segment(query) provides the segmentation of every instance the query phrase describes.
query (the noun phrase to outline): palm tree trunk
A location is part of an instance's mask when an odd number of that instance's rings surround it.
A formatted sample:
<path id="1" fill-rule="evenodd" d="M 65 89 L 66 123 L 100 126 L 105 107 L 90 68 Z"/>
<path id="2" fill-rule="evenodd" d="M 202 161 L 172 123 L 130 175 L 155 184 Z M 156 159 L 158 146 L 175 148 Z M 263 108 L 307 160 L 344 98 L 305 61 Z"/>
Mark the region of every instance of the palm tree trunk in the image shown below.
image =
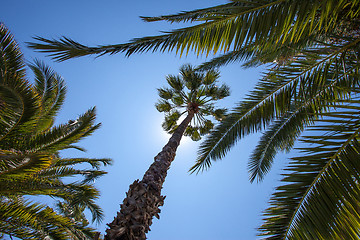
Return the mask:
<path id="1" fill-rule="evenodd" d="M 118 212 L 112 223 L 106 224 L 110 227 L 106 231 L 105 240 L 142 240 L 146 239 L 146 233 L 149 231 L 153 216 L 159 218 L 160 211 L 159 207 L 163 205 L 165 197 L 161 195 L 161 190 L 171 163 L 175 157 L 177 148 L 186 128 L 189 124 L 194 116 L 194 112 L 188 112 L 187 116 L 178 127 L 162 150 L 154 159 L 154 161 L 144 175 L 142 181 L 136 180 L 131 184 L 121 207 L 120 212 Z"/>

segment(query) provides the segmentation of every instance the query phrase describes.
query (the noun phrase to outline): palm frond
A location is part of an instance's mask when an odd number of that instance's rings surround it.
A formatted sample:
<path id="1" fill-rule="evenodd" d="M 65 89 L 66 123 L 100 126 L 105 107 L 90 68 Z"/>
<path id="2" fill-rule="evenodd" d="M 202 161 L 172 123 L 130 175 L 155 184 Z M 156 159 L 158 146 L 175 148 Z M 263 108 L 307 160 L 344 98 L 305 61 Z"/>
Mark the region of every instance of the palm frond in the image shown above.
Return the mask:
<path id="1" fill-rule="evenodd" d="M 359 1 L 350 5 L 347 0 L 337 1 L 296 1 L 274 0 L 270 1 L 242 2 L 236 2 L 230 7 L 226 4 L 221 6 L 212 12 L 208 12 L 201 18 L 203 22 L 194 26 L 178 29 L 161 35 L 132 39 L 130 43 L 95 47 L 87 47 L 68 38 L 63 38 L 59 40 L 51 40 L 39 37 L 35 38 L 41 43 L 29 43 L 30 48 L 49 53 L 56 60 L 61 61 L 76 57 L 92 54 L 111 54 L 125 52 L 127 56 L 132 54 L 153 51 L 165 52 L 174 50 L 180 54 L 192 51 L 199 54 L 222 51 L 238 50 L 252 44 L 256 44 L 260 48 L 280 47 L 285 42 L 295 43 L 304 40 L 315 34 L 324 34 L 337 28 L 342 18 L 351 15 L 353 19 L 359 16 L 357 8 Z M 180 13 L 178 18 L 174 15 L 164 19 L 178 21 L 182 18 L 186 21 L 195 17 L 201 10 L 187 14 Z M 161 20 L 158 18 L 150 18 L 148 19 Z"/>
<path id="2" fill-rule="evenodd" d="M 356 239 L 360 236 L 358 228 L 360 220 L 360 216 L 355 206 L 358 206 L 360 166 L 357 162 L 360 155 L 360 145 L 358 141 L 360 129 L 359 114 L 359 102 L 353 103 L 346 101 L 343 106 L 337 106 L 338 111 L 322 114 L 323 119 L 318 120 L 318 125 L 311 128 L 315 133 L 301 140 L 309 146 L 300 149 L 302 156 L 293 158 L 282 181 L 285 185 L 279 186 L 270 201 L 271 206 L 264 213 L 265 223 L 260 227 L 261 235 L 271 239 L 279 238 L 288 239 Z M 325 131 L 326 135 L 319 135 Z"/>
<path id="3" fill-rule="evenodd" d="M 69 219 L 54 212 L 51 208 L 41 205 L 35 203 L 12 200 L 2 198 L 0 206 L 0 232 L 24 239 L 42 239 L 48 236 L 54 239 L 61 239 L 65 240 L 69 238 L 68 229 L 71 225 Z M 23 226 L 20 229 L 19 226 Z"/>
<path id="4" fill-rule="evenodd" d="M 0 44 L 1 48 L 0 51 L 2 53 L 0 57 L 0 67 L 1 71 L 0 78 L 0 83 L 4 81 L 4 73 L 13 76 L 17 78 L 23 78 L 25 75 L 25 66 L 22 54 L 18 45 L 9 31 L 4 24 L 0 22 Z"/>
<path id="5" fill-rule="evenodd" d="M 73 145 L 84 137 L 88 136 L 101 125 L 95 123 L 95 108 L 91 109 L 74 121 L 54 127 L 54 119 L 64 101 L 65 93 L 65 87 L 63 79 L 49 67 L 37 60 L 30 67 L 35 76 L 35 85 L 29 84 L 25 77 L 24 65 L 21 53 L 16 43 L 7 29 L 1 23 L 0 28 L 0 185 L 0 233 L 25 239 L 92 239 L 95 233 L 93 229 L 84 224 L 79 224 L 69 217 L 56 213 L 50 208 L 37 203 L 32 203 L 25 200 L 29 195 L 42 195 L 73 204 L 74 209 L 88 209 L 92 212 L 94 221 L 101 221 L 103 216 L 102 211 L 95 201 L 99 195 L 98 190 L 90 183 L 107 172 L 100 170 L 101 165 L 111 164 L 111 159 L 91 159 L 85 158 L 61 159 L 59 150 L 70 148 L 83 149 Z M 76 181 L 62 181 L 67 177 L 79 177 L 83 179 L 76 178 Z M 93 169 L 82 169 L 83 162 L 91 165 Z M 73 166 L 80 165 L 78 169 Z"/>
<path id="6" fill-rule="evenodd" d="M 198 69 L 204 70 L 208 70 L 220 67 L 236 61 L 240 62 L 249 59 L 253 56 L 254 56 L 254 52 L 242 49 L 238 51 L 231 51 L 218 57 L 212 58 L 211 60 L 201 64 Z"/>
<path id="7" fill-rule="evenodd" d="M 53 124 L 54 117 L 58 112 L 64 101 L 66 92 L 64 81 L 61 76 L 60 76 L 42 62 L 37 60 L 34 63 L 29 65 L 34 73 L 35 77 L 35 84 L 34 88 L 39 97 L 40 101 L 40 108 L 36 118 L 36 125 L 34 128 L 35 131 L 40 132 L 48 130 Z"/>
<path id="8" fill-rule="evenodd" d="M 17 44 L 10 33 L 2 23 L 0 25 L 0 69 L 1 67 L 0 79 L 0 140 L 11 133 L 16 127 L 29 120 L 35 113 L 37 109 L 36 98 L 32 92 L 29 83 L 24 80 L 25 75 L 23 57 Z"/>
<path id="9" fill-rule="evenodd" d="M 88 110 L 85 114 L 81 115 L 77 120 L 73 121 L 69 121 L 69 123 L 60 125 L 51 129 L 47 132 L 40 134 L 36 136 L 28 143 L 27 148 L 33 151 L 37 151 L 55 152 L 65 148 L 71 143 L 76 143 L 81 139 L 89 135 L 98 128 L 100 127 L 100 124 L 94 124 L 95 118 L 95 108 L 93 108 Z"/>
<path id="10" fill-rule="evenodd" d="M 93 216 L 93 221 L 100 222 L 103 218 L 103 212 L 100 207 L 93 201 L 98 198 L 99 194 L 98 190 L 87 183 L 105 173 L 101 171 L 92 171 L 87 173 L 83 172 L 85 176 L 85 180 L 79 183 L 75 183 L 65 184 L 54 178 L 44 178 L 40 173 L 39 177 L 27 178 L 2 179 L 0 179 L 1 184 L 0 187 L 0 192 L 1 196 L 35 195 L 46 195 L 66 200 L 72 203 L 72 204 L 81 206 L 90 210 Z M 65 172 L 58 171 L 59 176 L 62 176 L 75 173 L 72 169 L 70 174 L 67 168 Z"/>
<path id="11" fill-rule="evenodd" d="M 55 166 L 70 166 L 83 163 L 90 164 L 92 168 L 94 168 L 98 170 L 100 169 L 101 165 L 106 166 L 111 165 L 113 161 L 112 159 L 104 158 L 99 159 L 91 158 L 62 158 L 53 165 Z"/>
<path id="12" fill-rule="evenodd" d="M 101 222 L 104 217 L 103 211 L 95 202 L 99 195 L 99 191 L 97 190 L 92 186 L 87 184 L 88 185 L 80 184 L 70 184 L 67 186 L 70 186 L 73 192 L 72 197 L 67 199 L 72 203 L 70 204 L 79 205 L 80 207 L 84 207 L 88 209 L 89 209 L 92 215 L 92 221 Z"/>
<path id="13" fill-rule="evenodd" d="M 280 151 L 290 151 L 297 139 L 307 126 L 312 124 L 317 117 L 314 113 L 312 107 L 301 105 L 294 111 L 290 111 L 283 117 L 274 121 L 274 122 L 266 131 L 262 136 L 258 144 L 250 157 L 248 165 L 248 169 L 250 176 L 250 181 L 262 181 L 264 177 L 270 169 L 276 154 Z"/>
<path id="14" fill-rule="evenodd" d="M 54 156 L 45 154 L 30 154 L 26 155 L 10 154 L 0 154 L 0 178 L 13 178 L 17 175 L 25 176 L 33 174 L 41 170 L 41 169 L 45 169 L 49 167 L 54 160 Z"/>
<path id="15" fill-rule="evenodd" d="M 155 104 L 156 109 L 160 112 L 164 112 L 168 113 L 173 109 L 173 105 L 168 101 L 160 100 Z"/>
<path id="16" fill-rule="evenodd" d="M 94 239 L 95 231 L 95 229 L 87 227 L 85 226 L 87 226 L 89 222 L 88 222 L 84 213 L 84 209 L 83 207 L 75 206 L 72 204 L 68 202 L 62 202 L 58 201 L 56 205 L 56 209 L 57 209 L 59 213 L 69 218 L 76 224 L 76 228 L 71 229 L 75 236 L 79 239 Z"/>
<path id="17" fill-rule="evenodd" d="M 70 189 L 66 189 L 67 185 L 58 180 L 46 179 L 38 178 L 31 176 L 22 176 L 16 175 L 11 178 L 1 178 L 0 180 L 1 184 L 0 189 L 1 196 L 5 197 L 9 197 L 27 195 L 42 195 L 46 196 L 58 197 L 64 199 L 70 198 L 66 194 L 70 192 Z"/>
<path id="18" fill-rule="evenodd" d="M 103 54 L 104 50 L 107 54 L 110 49 L 112 50 L 116 49 L 121 48 L 122 44 L 112 46 L 108 46 L 90 47 L 83 45 L 69 38 L 64 37 L 59 40 L 51 39 L 46 39 L 38 36 L 33 38 L 41 43 L 27 43 L 30 48 L 36 49 L 41 52 L 48 53 L 54 60 L 59 61 L 64 61 L 72 58 L 96 54 Z"/>
<path id="19" fill-rule="evenodd" d="M 191 21 L 189 22 L 195 21 L 202 20 L 208 17 L 210 17 L 217 13 L 221 16 L 221 15 L 228 14 L 234 11 L 234 7 L 235 7 L 240 4 L 238 3 L 227 3 L 229 4 L 225 4 L 213 7 L 201 9 L 199 9 L 191 11 L 185 11 L 178 14 L 171 15 L 167 15 L 156 17 L 141 17 L 141 19 L 147 22 L 162 21 L 167 21 L 171 23 L 177 22 L 186 22 Z M 257 3 L 253 3 L 254 5 Z"/>
<path id="20" fill-rule="evenodd" d="M 85 169 L 81 169 L 81 170 L 70 167 L 60 166 L 62 167 L 52 167 L 48 169 L 45 169 L 37 173 L 35 176 L 39 178 L 44 178 L 50 180 L 56 180 L 61 178 L 77 176 L 78 177 L 82 176 L 84 178 L 81 182 L 85 184 L 93 182 L 99 177 L 107 173 L 108 172 L 97 170 Z"/>
<path id="21" fill-rule="evenodd" d="M 211 166 L 211 160 L 216 160 L 222 158 L 239 139 L 248 134 L 262 130 L 278 118 L 280 118 L 290 110 L 292 104 L 308 102 L 307 105 L 312 106 L 314 114 L 321 112 L 319 106 L 330 106 L 333 99 L 341 99 L 346 97 L 356 83 L 355 76 L 359 69 L 357 64 L 352 64 L 357 61 L 351 49 L 359 45 L 360 38 L 354 41 L 340 46 L 325 46 L 321 48 L 310 49 L 302 52 L 302 55 L 285 65 L 271 70 L 257 85 L 244 101 L 242 102 L 212 131 L 210 136 L 200 145 L 199 156 L 197 162 L 190 170 L 192 172 L 199 172 Z M 348 65 L 347 69 L 343 69 L 344 57 Z M 330 105 L 327 105 L 323 102 L 327 100 Z"/>
<path id="22" fill-rule="evenodd" d="M 301 50 L 318 45 L 318 40 L 323 40 L 321 36 L 317 36 L 316 41 L 314 36 L 309 36 L 309 38 L 299 41 L 295 43 L 289 42 L 285 42 L 281 44 L 282 45 L 277 47 L 271 46 L 264 46 L 260 47 L 254 44 L 249 45 L 238 50 L 230 51 L 222 55 L 215 57 L 208 61 L 203 63 L 199 67 L 199 69 L 206 70 L 220 67 L 226 65 L 230 63 L 238 62 L 242 62 L 241 66 L 244 68 L 255 67 L 265 64 L 270 63 L 274 63 L 277 65 L 284 65 L 285 63 L 290 61 L 294 58 L 299 54 L 301 54 Z"/>

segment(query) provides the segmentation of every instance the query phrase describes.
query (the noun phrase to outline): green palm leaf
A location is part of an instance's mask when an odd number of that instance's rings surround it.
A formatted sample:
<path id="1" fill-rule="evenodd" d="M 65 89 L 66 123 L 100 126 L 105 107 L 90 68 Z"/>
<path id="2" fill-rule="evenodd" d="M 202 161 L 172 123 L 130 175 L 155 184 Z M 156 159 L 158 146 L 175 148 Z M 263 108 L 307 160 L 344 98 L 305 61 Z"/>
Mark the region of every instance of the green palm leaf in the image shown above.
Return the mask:
<path id="1" fill-rule="evenodd" d="M 61 158 L 61 160 L 56 162 L 54 165 L 55 166 L 73 166 L 77 164 L 81 164 L 83 163 L 90 164 L 92 168 L 94 168 L 98 170 L 100 169 L 101 165 L 106 166 L 111 165 L 112 161 L 111 159 L 105 158 L 100 159 L 88 158 Z"/>
<path id="2" fill-rule="evenodd" d="M 301 149 L 302 156 L 293 158 L 282 181 L 284 185 L 277 188 L 270 202 L 270 206 L 264 214 L 265 222 L 260 228 L 261 235 L 271 239 L 275 238 L 292 239 L 357 239 L 359 235 L 358 227 L 360 219 L 359 215 L 354 207 L 358 206 L 360 165 L 356 163 L 360 153 L 359 134 L 360 128 L 358 115 L 359 107 L 359 101 L 352 103 L 348 101 L 342 106 L 337 106 L 338 111 L 322 114 L 323 119 L 317 121 L 317 125 L 311 128 L 315 131 L 313 135 L 305 137 L 302 141 L 309 146 Z M 325 131 L 327 135 L 318 135 Z"/>
<path id="3" fill-rule="evenodd" d="M 28 195 L 43 195 L 68 203 L 75 209 L 90 210 L 93 216 L 93 221 L 102 221 L 103 213 L 95 201 L 99 196 L 99 191 L 90 183 L 107 172 L 101 170 L 101 165 L 105 166 L 112 163 L 110 159 L 90 159 L 86 158 L 60 159 L 59 150 L 70 148 L 83 149 L 73 145 L 96 130 L 101 124 L 95 124 L 95 107 L 91 109 L 74 121 L 57 126 L 53 126 L 55 117 L 64 101 L 65 95 L 65 87 L 63 78 L 39 60 L 29 66 L 34 73 L 36 83 L 32 85 L 26 81 L 22 56 L 16 43 L 4 25 L 0 24 L 0 149 L 0 233 L 25 239 L 42 239 L 46 238 L 57 239 L 92 239 L 94 235 L 94 229 L 87 227 L 87 224 L 79 224 L 68 216 L 57 213 L 50 207 L 37 203 L 33 203 L 26 200 Z M 83 168 L 82 162 L 90 164 L 90 169 Z M 76 177 L 76 182 L 72 180 L 63 180 L 67 177 Z"/>
<path id="4" fill-rule="evenodd" d="M 54 156 L 42 154 L 30 154 L 26 155 L 10 154 L 0 154 L 0 163 L 1 167 L 0 174 L 0 178 L 12 178 L 18 175 L 24 176 L 33 174 L 41 170 L 49 167 L 54 159 Z"/>
<path id="5" fill-rule="evenodd" d="M 44 133 L 38 135 L 31 139 L 27 145 L 27 149 L 34 151 L 40 151 L 53 152 L 58 151 L 67 147 L 70 143 L 74 143 L 78 142 L 82 138 L 88 136 L 93 132 L 101 126 L 98 124 L 94 125 L 95 117 L 95 108 L 93 108 L 88 110 L 85 114 L 81 115 L 77 120 L 73 121 L 69 121 L 69 123 L 57 126 Z"/>
<path id="6" fill-rule="evenodd" d="M 48 130 L 53 124 L 53 120 L 63 103 L 65 98 L 66 89 L 65 87 L 64 80 L 57 74 L 42 62 L 36 60 L 34 64 L 30 64 L 30 68 L 31 68 L 35 75 L 35 84 L 34 88 L 36 92 L 40 99 L 40 107 L 38 115 L 37 113 L 36 124 L 34 130 L 40 132 Z"/>
<path id="7" fill-rule="evenodd" d="M 87 47 L 68 38 L 63 38 L 59 40 L 51 40 L 39 37 L 35 38 L 41 43 L 29 43 L 29 46 L 40 51 L 51 53 L 52 58 L 62 61 L 70 58 L 93 54 L 100 54 L 124 52 L 128 55 L 135 53 L 151 51 L 176 51 L 181 53 L 190 51 L 194 51 L 198 54 L 222 51 L 227 51 L 231 48 L 236 51 L 253 44 L 259 49 L 277 48 L 286 42 L 296 43 L 304 40 L 315 34 L 320 35 L 327 33 L 335 29 L 343 18 L 355 18 L 360 14 L 357 10 L 358 1 L 352 1 L 352 5 L 347 0 L 337 1 L 333 0 L 324 2 L 308 1 L 298 1 L 275 0 L 271 1 L 237 1 L 211 8 L 155 18 L 143 18 L 149 21 L 165 20 L 172 22 L 200 20 L 202 23 L 189 27 L 172 31 L 163 35 L 134 39 L 126 44 L 122 44 L 94 47 Z"/>
<path id="8" fill-rule="evenodd" d="M 13 36 L 1 22 L 0 27 L 0 42 L 2 55 L 0 57 L 0 66 L 1 70 L 0 81 L 3 82 L 4 80 L 4 73 L 14 76 L 18 78 L 23 78 L 25 75 L 25 65 L 23 60 L 23 56 L 21 52 L 19 47 L 14 40 Z"/>
<path id="9" fill-rule="evenodd" d="M 6 199 L 2 198 L 0 206 L 0 231 L 7 234 L 24 239 L 42 239 L 48 236 L 54 239 L 63 239 L 65 240 L 69 238 L 68 231 L 69 219 L 56 213 L 51 208 L 39 204 L 12 199 Z"/>
<path id="10" fill-rule="evenodd" d="M 266 131 L 262 136 L 258 144 L 250 157 L 248 167 L 250 175 L 250 181 L 253 182 L 256 178 L 259 182 L 264 178 L 265 174 L 269 171 L 276 155 L 280 151 L 290 151 L 297 139 L 307 126 L 312 124 L 317 115 L 311 114 L 312 107 L 305 108 L 302 106 L 293 111 L 291 111 L 283 117 L 275 121 Z"/>
<path id="11" fill-rule="evenodd" d="M 237 141 L 248 134 L 262 130 L 268 126 L 277 119 L 282 118 L 287 114 L 291 117 L 291 108 L 293 104 L 305 107 L 301 111 L 307 110 L 301 118 L 294 122 L 288 129 L 303 129 L 308 123 L 308 113 L 315 114 L 320 113 L 330 106 L 335 99 L 342 99 L 347 98 L 348 94 L 356 83 L 355 76 L 358 71 L 357 64 L 351 64 L 355 61 L 356 57 L 351 49 L 356 48 L 359 43 L 358 39 L 354 41 L 346 42 L 340 46 L 332 45 L 321 48 L 310 49 L 302 52 L 297 58 L 285 65 L 271 70 L 257 85 L 244 101 L 239 104 L 214 130 L 210 136 L 200 145 L 199 156 L 196 164 L 191 169 L 192 172 L 204 170 L 211 166 L 211 161 L 221 159 Z M 273 158 L 274 150 L 267 155 L 259 159 L 255 152 L 250 168 L 253 170 L 251 179 L 253 180 L 258 176 L 262 179 L 263 173 L 267 172 Z M 293 141 L 301 133 L 298 131 L 293 132 L 285 131 L 279 137 L 284 140 L 278 146 L 283 145 L 285 141 L 289 143 L 283 146 L 291 146 Z M 252 166 L 262 166 L 254 161 L 264 162 L 264 172 L 258 167 L 253 168 Z M 346 59 L 347 66 L 344 71 L 344 59 Z M 270 131 L 269 133 L 279 134 L 279 131 Z M 267 139 L 275 137 L 268 134 Z M 259 149 L 264 148 L 263 144 Z"/>

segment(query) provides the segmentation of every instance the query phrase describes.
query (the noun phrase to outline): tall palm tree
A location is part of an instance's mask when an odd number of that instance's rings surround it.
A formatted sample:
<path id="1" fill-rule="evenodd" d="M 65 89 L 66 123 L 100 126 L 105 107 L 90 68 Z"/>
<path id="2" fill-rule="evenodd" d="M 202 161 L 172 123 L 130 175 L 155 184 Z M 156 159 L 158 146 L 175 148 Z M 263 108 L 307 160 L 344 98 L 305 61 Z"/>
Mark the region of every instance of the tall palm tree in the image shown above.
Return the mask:
<path id="1" fill-rule="evenodd" d="M 36 195 L 48 196 L 70 206 L 73 210 L 89 209 L 93 215 L 93 221 L 100 221 L 103 216 L 102 210 L 95 202 L 99 195 L 99 191 L 92 185 L 93 181 L 107 172 L 100 170 L 100 166 L 111 163 L 110 159 L 62 158 L 59 151 L 64 149 L 71 148 L 82 149 L 73 144 L 95 131 L 100 125 L 95 123 L 95 108 L 91 109 L 77 119 L 61 125 L 53 126 L 55 117 L 63 103 L 66 91 L 63 79 L 51 69 L 38 61 L 30 65 L 35 77 L 35 84 L 31 85 L 26 79 L 25 66 L 22 54 L 17 44 L 10 33 L 3 24 L 0 24 L 0 233 L 24 239 L 43 239 L 47 237 L 54 239 L 91 239 L 96 232 L 84 223 L 79 223 L 67 215 L 56 212 L 53 208 L 32 200 L 27 196 Z M 75 167 L 83 163 L 91 164 L 92 168 Z M 77 177 L 76 181 L 64 181 L 64 177 L 73 177 Z"/>
<path id="2" fill-rule="evenodd" d="M 115 239 L 138 240 L 146 239 L 146 233 L 149 231 L 153 216 L 159 218 L 160 211 L 159 207 L 163 205 L 165 197 L 161 195 L 161 190 L 171 163 L 174 160 L 177 148 L 183 135 L 190 136 L 192 140 L 200 140 L 202 136 L 208 133 L 214 126 L 211 120 L 206 119 L 206 116 L 212 116 L 217 120 L 221 121 L 224 117 L 225 109 L 219 108 L 215 108 L 214 103 L 218 100 L 223 98 L 229 95 L 229 89 L 226 85 L 218 86 L 216 85 L 219 73 L 211 70 L 205 73 L 197 71 L 190 65 L 185 65 L 180 68 L 180 76 L 169 75 L 166 79 L 169 87 L 157 89 L 161 99 L 156 105 L 157 110 L 165 113 L 165 119 L 162 125 L 165 131 L 172 134 L 168 142 L 154 159 L 154 161 L 144 175 L 141 181 L 137 180 L 131 185 L 127 193 L 120 210 L 112 223 L 108 224 L 109 228 L 106 232 L 105 239 Z M 177 123 L 182 116 L 185 117 L 178 126 Z"/>
<path id="3" fill-rule="evenodd" d="M 360 0 L 330 0 L 324 1 L 302 0 L 264 0 L 248 1 L 232 0 L 228 3 L 213 7 L 158 17 L 143 18 L 145 21 L 196 22 L 194 26 L 176 30 L 157 36 L 134 39 L 128 43 L 89 48 L 68 38 L 57 40 L 38 38 L 40 42 L 30 46 L 42 51 L 51 52 L 54 58 L 61 61 L 77 56 L 123 52 L 128 55 L 149 51 L 168 51 L 175 50 L 181 53 L 191 51 L 201 54 L 216 53 L 222 51 L 224 53 L 201 66 L 206 69 L 241 60 L 245 67 L 267 64 L 268 71 L 245 100 L 238 103 L 229 116 L 216 127 L 201 145 L 198 160 L 192 171 L 197 172 L 208 168 L 212 161 L 223 157 L 239 139 L 251 133 L 260 131 L 264 132 L 249 161 L 250 181 L 261 181 L 270 168 L 277 152 L 290 150 L 302 132 L 311 125 L 336 116 L 335 125 L 318 128 L 334 138 L 328 139 L 319 134 L 309 142 L 319 146 L 306 148 L 312 153 L 309 157 L 301 157 L 291 161 L 290 167 L 291 171 L 284 180 L 288 185 L 280 187 L 271 202 L 272 207 L 267 210 L 265 224 L 260 228 L 268 239 L 330 239 L 334 238 L 347 239 L 358 238 L 358 201 L 348 196 L 358 196 L 358 181 L 352 182 L 348 179 L 358 179 L 356 141 L 359 135 L 356 126 L 345 128 L 350 116 L 339 103 L 345 102 L 355 109 L 359 85 L 360 13 Z M 352 114 L 353 120 L 358 118 L 357 114 Z M 345 168 L 349 161 L 353 165 Z M 321 217 L 322 212 L 328 218 Z"/>

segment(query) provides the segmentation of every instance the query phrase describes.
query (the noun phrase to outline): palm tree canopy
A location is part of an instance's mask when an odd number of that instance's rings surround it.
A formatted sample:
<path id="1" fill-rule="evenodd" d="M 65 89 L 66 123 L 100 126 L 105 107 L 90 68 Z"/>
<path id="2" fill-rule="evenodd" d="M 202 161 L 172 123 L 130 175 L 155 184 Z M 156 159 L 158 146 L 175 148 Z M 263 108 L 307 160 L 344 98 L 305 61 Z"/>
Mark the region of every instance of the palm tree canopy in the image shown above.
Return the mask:
<path id="1" fill-rule="evenodd" d="M 103 214 L 101 208 L 94 202 L 99 196 L 99 192 L 92 184 L 94 180 L 107 172 L 100 170 L 100 165 L 107 165 L 111 163 L 111 159 L 61 158 L 59 151 L 64 149 L 71 148 L 82 149 L 73 144 L 85 137 L 91 135 L 101 124 L 95 124 L 95 108 L 91 108 L 77 119 L 57 126 L 53 126 L 55 118 L 64 101 L 66 89 L 62 77 L 40 61 L 36 61 L 29 66 L 35 77 L 34 85 L 30 84 L 26 79 L 24 62 L 22 54 L 17 44 L 10 33 L 2 23 L 0 29 L 0 163 L 0 232 L 24 239 L 42 239 L 47 236 L 56 239 L 91 239 L 94 235 L 94 230 L 85 224 L 78 224 L 69 216 L 55 211 L 48 206 L 35 202 L 29 201 L 26 196 L 33 195 L 43 195 L 60 200 L 76 210 L 89 209 L 93 216 L 93 221 L 101 221 Z M 64 177 L 77 177 L 76 181 L 64 181 Z M 83 163 L 91 164 L 91 168 L 86 168 Z"/>
<path id="2" fill-rule="evenodd" d="M 143 17 L 143 20 L 150 22 L 154 21 L 183 22 L 194 22 L 199 23 L 192 26 L 171 31 L 161 35 L 133 39 L 129 43 L 113 45 L 106 45 L 95 47 L 88 47 L 66 37 L 59 40 L 36 37 L 37 43 L 29 43 L 30 47 L 48 53 L 55 59 L 61 61 L 76 57 L 92 54 L 111 54 L 123 52 L 127 55 L 150 51 L 176 51 L 181 53 L 193 51 L 198 54 L 222 51 L 237 55 L 235 59 L 246 58 L 256 55 L 261 55 L 263 59 L 271 60 L 271 53 L 277 52 L 274 58 L 281 58 L 283 54 L 292 54 L 297 48 L 299 44 L 303 46 L 313 42 L 320 36 L 331 34 L 342 25 L 346 25 L 350 28 L 356 27 L 359 16 L 359 1 L 346 0 L 312 1 L 278 0 L 244 1 L 232 0 L 225 4 L 208 8 L 157 17 Z"/>
<path id="3" fill-rule="evenodd" d="M 176 51 L 181 53 L 193 51 L 198 54 L 222 51 L 226 53 L 202 65 L 205 70 L 235 61 L 243 60 L 246 67 L 275 62 L 274 68 L 270 68 L 264 77 L 246 99 L 238 104 L 233 110 L 230 116 L 218 126 L 200 147 L 198 162 L 192 169 L 198 171 L 206 169 L 210 166 L 212 161 L 222 158 L 237 141 L 248 134 L 267 129 L 250 160 L 249 167 L 251 181 L 263 179 L 278 151 L 289 151 L 302 131 L 316 118 L 316 114 L 326 110 L 318 101 L 323 101 L 338 81 L 329 81 L 335 73 L 341 76 L 345 65 L 353 74 L 356 70 L 351 67 L 359 44 L 359 1 L 342 0 L 318 1 L 273 0 L 269 1 L 244 1 L 232 0 L 225 4 L 208 8 L 157 17 L 143 17 L 144 21 L 192 22 L 196 22 L 194 26 L 171 31 L 162 35 L 135 39 L 125 44 L 94 47 L 89 48 L 68 38 L 53 40 L 37 37 L 38 42 L 29 44 L 31 48 L 50 53 L 56 59 L 60 61 L 75 57 L 91 54 L 102 54 L 123 52 L 127 55 L 149 51 Z M 343 63 L 346 54 L 351 55 L 349 65 Z M 337 90 L 337 98 L 345 95 Z M 332 74 L 322 74 L 330 68 Z M 314 88 L 318 82 L 323 88 Z"/>
<path id="4" fill-rule="evenodd" d="M 111 54 L 122 52 L 128 55 L 150 51 L 175 51 L 182 54 L 192 51 L 198 54 L 225 53 L 202 65 L 205 70 L 238 60 L 245 61 L 243 66 L 248 67 L 268 63 L 268 69 L 253 91 L 230 112 L 227 116 L 211 133 L 200 146 L 199 157 L 192 171 L 201 171 L 208 168 L 213 161 L 223 158 L 238 140 L 251 133 L 262 131 L 263 135 L 249 162 L 250 181 L 261 180 L 269 170 L 277 152 L 290 150 L 302 132 L 311 125 L 320 124 L 314 128 L 321 132 L 317 135 L 308 137 L 303 140 L 311 145 L 303 149 L 305 156 L 293 158 L 283 181 L 285 185 L 279 187 L 271 200 L 271 206 L 265 213 L 265 222 L 260 229 L 262 235 L 269 239 L 359 239 L 358 188 L 358 141 L 359 135 L 358 126 L 359 60 L 360 38 L 360 0 L 330 0 L 326 1 L 296 0 L 244 1 L 233 0 L 219 6 L 152 18 L 144 18 L 145 21 L 196 22 L 193 26 L 168 32 L 161 35 L 134 39 L 128 43 L 90 48 L 75 42 L 66 37 L 56 41 L 38 37 L 38 43 L 31 43 L 30 46 L 41 51 L 51 53 L 54 58 L 60 61 L 79 56 L 91 54 Z"/>
<path id="5" fill-rule="evenodd" d="M 165 120 L 162 125 L 165 131 L 172 134 L 177 127 L 178 127 L 177 122 L 180 118 L 182 116 L 190 111 L 194 113 L 194 117 L 185 131 L 184 136 L 190 136 L 192 140 L 196 141 L 200 140 L 203 135 L 208 134 L 214 125 L 211 120 L 205 118 L 208 116 L 213 116 L 216 120 L 221 121 L 225 118 L 226 110 L 225 108 L 215 108 L 214 102 L 230 95 L 228 86 L 224 84 L 217 86 L 217 80 L 220 76 L 219 72 L 212 70 L 208 71 L 205 73 L 195 69 L 190 65 L 185 65 L 180 68 L 180 72 L 178 76 L 170 75 L 166 77 L 167 82 L 170 88 L 159 88 L 158 91 L 160 98 L 159 102 L 155 105 L 158 111 L 165 113 Z"/>

